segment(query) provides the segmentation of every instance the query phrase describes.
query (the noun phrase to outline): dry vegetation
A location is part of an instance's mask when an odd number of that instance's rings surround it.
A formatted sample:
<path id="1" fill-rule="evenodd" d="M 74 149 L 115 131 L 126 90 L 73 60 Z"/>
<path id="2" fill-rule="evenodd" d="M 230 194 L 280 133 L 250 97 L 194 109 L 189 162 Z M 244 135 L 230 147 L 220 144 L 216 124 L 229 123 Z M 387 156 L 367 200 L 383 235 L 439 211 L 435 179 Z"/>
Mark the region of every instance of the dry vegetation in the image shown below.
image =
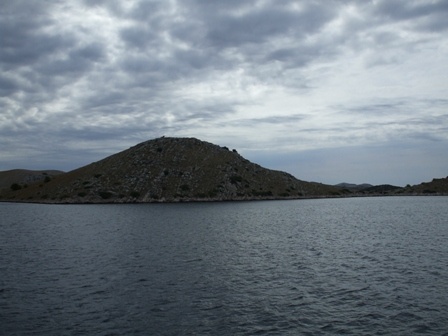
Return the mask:
<path id="1" fill-rule="evenodd" d="M 279 199 L 326 196 L 338 194 L 338 189 L 327 185 L 301 181 L 286 173 L 266 169 L 245 159 L 235 151 L 193 138 L 167 138 L 163 137 L 139 144 L 124 151 L 70 172 L 18 190 L 10 190 L 2 195 L 2 200 L 61 203 L 95 203 L 112 202 L 116 203 L 139 202 L 210 201 L 225 200 Z"/>
<path id="2" fill-rule="evenodd" d="M 316 197 L 388 195 L 448 195 L 448 177 L 404 188 L 389 185 L 373 186 L 359 190 L 354 190 L 298 180 L 291 175 L 283 172 L 266 169 L 243 158 L 236 151 L 192 138 L 167 138 L 163 137 L 142 143 L 99 161 L 67 173 L 56 171 L 38 171 L 14 170 L 0 173 L 0 200 L 8 201 L 62 203 L 113 203 L 146 202 L 209 201 L 238 200 L 306 198 Z"/>

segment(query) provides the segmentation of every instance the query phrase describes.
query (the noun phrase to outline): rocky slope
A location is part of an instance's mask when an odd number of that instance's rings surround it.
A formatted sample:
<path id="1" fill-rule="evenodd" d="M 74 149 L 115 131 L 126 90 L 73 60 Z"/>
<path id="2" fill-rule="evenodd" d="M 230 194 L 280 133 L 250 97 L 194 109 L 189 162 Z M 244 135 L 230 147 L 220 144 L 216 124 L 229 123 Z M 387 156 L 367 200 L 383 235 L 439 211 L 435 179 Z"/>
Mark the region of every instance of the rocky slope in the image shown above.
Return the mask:
<path id="1" fill-rule="evenodd" d="M 167 138 L 163 137 L 141 143 L 124 151 L 83 167 L 48 180 L 19 190 L 10 190 L 2 194 L 2 200 L 59 203 L 112 203 L 145 202 L 206 201 L 268 199 L 282 199 L 334 195 L 338 193 L 338 188 L 321 184 L 301 181 L 289 174 L 264 168 L 243 158 L 236 151 L 192 138 Z"/>
<path id="2" fill-rule="evenodd" d="M 342 183 L 334 186 L 339 188 L 340 195 L 351 196 L 385 196 L 404 195 L 408 196 L 419 195 L 448 195 L 448 178 L 436 178 L 429 182 L 424 182 L 413 186 L 409 185 L 402 187 L 387 184 L 374 186 L 370 185 L 366 185 L 369 187 L 362 187 L 367 184 L 361 185 Z"/>
<path id="3" fill-rule="evenodd" d="M 380 185 L 362 184 L 358 184 L 341 183 L 334 186 L 340 188 L 341 188 L 341 192 L 347 195 L 349 194 L 362 195 L 382 195 L 393 194 L 398 192 L 402 192 L 403 188 L 387 184 Z"/>
<path id="4" fill-rule="evenodd" d="M 403 192 L 409 194 L 415 194 L 438 195 L 448 195 L 448 177 L 444 178 L 435 178 L 430 182 L 424 182 L 420 184 L 411 186 L 407 185 L 404 189 L 403 187 Z"/>
<path id="5" fill-rule="evenodd" d="M 336 184 L 335 187 L 341 188 L 342 189 L 346 189 L 350 191 L 358 191 L 363 190 L 367 188 L 373 187 L 373 185 L 365 183 L 363 184 L 355 184 L 343 182 L 343 183 Z"/>
<path id="6" fill-rule="evenodd" d="M 53 178 L 58 175 L 65 173 L 57 170 L 34 170 L 16 169 L 13 170 L 3 171 L 0 172 L 0 189 L 10 189 L 12 185 L 16 184 L 21 187 L 38 182 L 43 182 Z"/>

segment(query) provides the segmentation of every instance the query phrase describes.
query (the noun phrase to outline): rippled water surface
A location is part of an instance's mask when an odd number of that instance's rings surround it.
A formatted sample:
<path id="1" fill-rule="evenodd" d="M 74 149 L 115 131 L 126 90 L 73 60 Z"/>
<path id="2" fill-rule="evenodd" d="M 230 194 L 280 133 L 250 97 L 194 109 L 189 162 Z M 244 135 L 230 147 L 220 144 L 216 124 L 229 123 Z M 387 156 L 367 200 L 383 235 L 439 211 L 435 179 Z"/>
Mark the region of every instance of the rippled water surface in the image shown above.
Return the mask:
<path id="1" fill-rule="evenodd" d="M 258 202 L 127 205 L 39 205 L 0 203 L 0 335 L 332 335 L 336 334 L 361 335 L 448 335 L 448 197 L 390 197 Z"/>

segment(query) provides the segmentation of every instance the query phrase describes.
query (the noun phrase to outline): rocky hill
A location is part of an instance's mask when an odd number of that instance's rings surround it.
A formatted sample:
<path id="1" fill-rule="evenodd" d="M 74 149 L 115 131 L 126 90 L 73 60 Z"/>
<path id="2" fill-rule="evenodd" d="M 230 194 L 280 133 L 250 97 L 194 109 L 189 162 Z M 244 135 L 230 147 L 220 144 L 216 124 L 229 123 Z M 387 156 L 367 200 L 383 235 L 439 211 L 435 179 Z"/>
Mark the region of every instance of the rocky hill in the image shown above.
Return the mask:
<path id="1" fill-rule="evenodd" d="M 57 203 L 112 203 L 145 202 L 206 201 L 269 199 L 281 199 L 324 196 L 338 194 L 338 188 L 317 183 L 300 181 L 289 174 L 264 168 L 243 158 L 236 151 L 192 138 L 173 138 L 163 137 L 141 143 L 129 149 L 83 167 L 27 187 L 1 193 L 2 200 Z"/>
<path id="2" fill-rule="evenodd" d="M 341 183 L 334 186 L 340 188 L 341 188 L 341 192 L 347 195 L 349 194 L 362 195 L 386 195 L 401 192 L 403 188 L 387 184 L 380 185 L 362 184 L 358 184 Z"/>
<path id="3" fill-rule="evenodd" d="M 349 190 L 352 191 L 356 191 L 363 190 L 368 188 L 373 187 L 373 185 L 365 183 L 363 184 L 355 184 L 349 183 L 343 182 L 345 183 L 340 183 L 334 186 L 336 187 Z"/>
<path id="4" fill-rule="evenodd" d="M 448 195 L 448 177 L 444 178 L 435 178 L 430 182 L 424 182 L 420 184 L 411 186 L 407 185 L 402 191 L 408 194 L 415 194 L 438 195 Z"/>
<path id="5" fill-rule="evenodd" d="M 340 189 L 339 190 L 340 194 L 346 196 L 378 196 L 385 195 L 383 196 L 405 195 L 409 196 L 416 195 L 448 195 L 448 177 L 446 178 L 436 178 L 429 182 L 424 182 L 413 186 L 409 185 L 402 187 L 387 184 L 374 186 L 367 184 L 360 185 L 345 183 L 341 183 L 334 186 Z"/>
<path id="6" fill-rule="evenodd" d="M 40 170 L 38 171 L 34 170 L 16 169 L 13 170 L 3 171 L 0 172 L 0 189 L 8 189 L 12 187 L 10 186 L 16 185 L 19 187 L 21 187 L 38 182 L 42 182 L 47 181 L 58 175 L 65 173 L 57 170 Z"/>

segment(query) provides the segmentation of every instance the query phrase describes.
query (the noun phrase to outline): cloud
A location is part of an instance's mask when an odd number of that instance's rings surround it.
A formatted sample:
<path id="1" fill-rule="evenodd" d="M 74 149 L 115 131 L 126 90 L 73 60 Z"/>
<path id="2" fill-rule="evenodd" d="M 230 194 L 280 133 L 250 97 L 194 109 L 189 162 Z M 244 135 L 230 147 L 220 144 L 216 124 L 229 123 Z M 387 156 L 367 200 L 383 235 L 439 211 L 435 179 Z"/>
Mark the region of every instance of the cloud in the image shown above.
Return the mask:
<path id="1" fill-rule="evenodd" d="M 260 153 L 264 150 L 286 154 L 312 150 L 327 156 L 332 149 L 382 145 L 386 154 L 399 142 L 422 147 L 446 142 L 447 134 L 446 101 L 447 1 L 428 1 L 380 0 L 364 2 L 345 0 L 295 2 L 266 0 L 235 1 L 175 0 L 171 1 L 75 0 L 68 2 L 56 1 L 43 5 L 37 2 L 6 0 L 0 9 L 0 142 L 4 144 L 0 161 L 0 169 L 46 164 L 38 159 L 45 156 L 47 164 L 72 169 L 145 140 L 162 135 L 192 136 L 238 149 L 240 153 Z"/>

